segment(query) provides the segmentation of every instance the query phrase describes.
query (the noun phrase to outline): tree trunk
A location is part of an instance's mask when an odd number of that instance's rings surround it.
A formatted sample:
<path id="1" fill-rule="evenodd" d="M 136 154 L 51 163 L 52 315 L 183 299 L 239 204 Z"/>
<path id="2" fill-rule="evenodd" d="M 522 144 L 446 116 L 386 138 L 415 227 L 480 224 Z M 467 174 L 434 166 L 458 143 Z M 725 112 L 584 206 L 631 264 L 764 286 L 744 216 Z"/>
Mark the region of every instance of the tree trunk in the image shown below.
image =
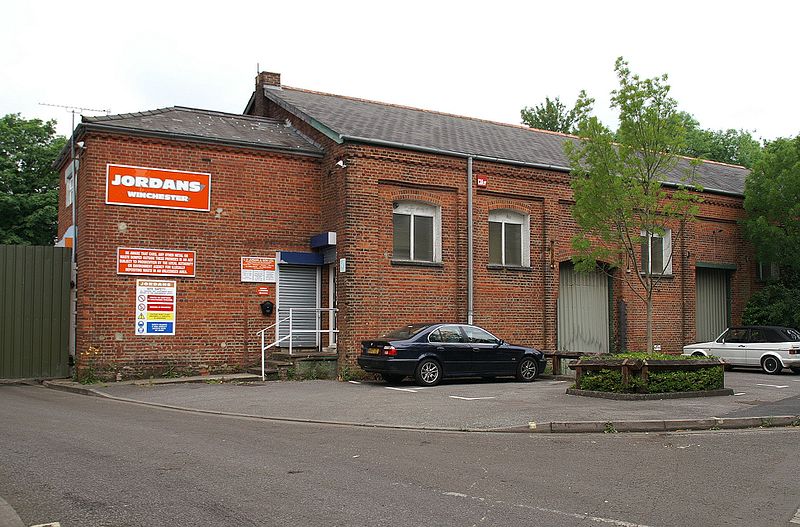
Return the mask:
<path id="1" fill-rule="evenodd" d="M 652 294 L 647 296 L 647 300 L 646 304 L 647 308 L 647 323 L 646 327 L 647 339 L 647 347 L 645 351 L 647 353 L 653 352 L 653 303 Z"/>

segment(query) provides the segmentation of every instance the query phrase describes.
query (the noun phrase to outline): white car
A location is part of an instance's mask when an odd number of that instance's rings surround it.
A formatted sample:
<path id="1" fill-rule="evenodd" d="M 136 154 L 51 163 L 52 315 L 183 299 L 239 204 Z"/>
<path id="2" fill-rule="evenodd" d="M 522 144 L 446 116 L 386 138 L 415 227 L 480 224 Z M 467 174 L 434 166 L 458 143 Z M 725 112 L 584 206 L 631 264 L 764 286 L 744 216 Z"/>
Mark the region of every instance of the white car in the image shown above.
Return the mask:
<path id="1" fill-rule="evenodd" d="M 683 348 L 683 356 L 715 356 L 722 359 L 731 366 L 760 367 L 766 374 L 779 374 L 784 367 L 788 367 L 795 373 L 800 373 L 800 331 L 792 328 L 772 326 L 741 326 L 728 329 L 714 341 L 688 345 Z"/>

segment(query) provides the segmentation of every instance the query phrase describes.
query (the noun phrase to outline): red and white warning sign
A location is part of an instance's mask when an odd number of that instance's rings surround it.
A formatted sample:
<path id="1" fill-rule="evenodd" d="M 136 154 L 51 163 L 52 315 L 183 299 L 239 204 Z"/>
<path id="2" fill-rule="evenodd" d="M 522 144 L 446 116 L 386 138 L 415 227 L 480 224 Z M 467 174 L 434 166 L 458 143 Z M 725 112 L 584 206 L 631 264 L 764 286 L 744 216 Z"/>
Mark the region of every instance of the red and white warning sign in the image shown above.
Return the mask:
<path id="1" fill-rule="evenodd" d="M 119 247 L 117 251 L 117 273 L 128 275 L 166 276 L 189 277 L 194 277 L 196 253 L 192 251 L 170 250 L 135 248 L 127 248 Z"/>

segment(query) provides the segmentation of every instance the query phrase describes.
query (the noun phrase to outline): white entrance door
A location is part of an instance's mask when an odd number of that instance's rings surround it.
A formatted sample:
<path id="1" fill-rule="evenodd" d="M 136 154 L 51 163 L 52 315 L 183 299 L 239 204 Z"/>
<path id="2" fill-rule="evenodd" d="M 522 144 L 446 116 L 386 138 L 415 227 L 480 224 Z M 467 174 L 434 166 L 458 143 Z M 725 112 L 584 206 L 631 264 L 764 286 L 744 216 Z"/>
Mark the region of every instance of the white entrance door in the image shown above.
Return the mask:
<path id="1" fill-rule="evenodd" d="M 278 268 L 277 289 L 277 316 L 279 321 L 290 316 L 290 309 L 292 309 L 292 347 L 319 347 L 319 334 L 308 330 L 320 330 L 320 323 L 319 312 L 315 310 L 320 307 L 320 268 L 315 266 L 280 264 Z M 278 339 L 288 335 L 290 324 L 288 320 L 278 324 Z M 281 347 L 289 347 L 289 339 L 280 343 Z"/>
<path id="2" fill-rule="evenodd" d="M 571 262 L 566 262 L 560 265 L 558 308 L 558 350 L 563 351 L 590 352 L 609 353 L 609 301 L 608 278 L 603 272 L 580 273 L 575 270 Z"/>

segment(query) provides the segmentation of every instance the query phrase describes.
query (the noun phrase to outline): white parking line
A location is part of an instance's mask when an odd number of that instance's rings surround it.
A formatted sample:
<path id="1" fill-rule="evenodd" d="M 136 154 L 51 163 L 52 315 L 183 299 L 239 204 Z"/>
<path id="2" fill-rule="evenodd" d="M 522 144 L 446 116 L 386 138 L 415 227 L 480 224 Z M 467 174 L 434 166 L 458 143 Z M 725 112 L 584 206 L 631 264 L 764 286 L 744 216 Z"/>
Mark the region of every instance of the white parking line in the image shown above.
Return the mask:
<path id="1" fill-rule="evenodd" d="M 788 385 L 777 385 L 765 384 L 757 383 L 756 385 L 758 386 L 771 387 L 780 389 L 783 388 L 788 388 Z"/>
<path id="2" fill-rule="evenodd" d="M 796 524 L 800 524 L 800 509 L 799 507 L 797 511 L 791 520 L 788 522 Z"/>
<path id="3" fill-rule="evenodd" d="M 393 387 L 385 387 L 386 389 L 400 391 L 413 393 L 417 393 L 416 389 L 405 388 Z"/>
<path id="4" fill-rule="evenodd" d="M 605 517 L 593 516 L 587 513 L 576 513 L 532 505 L 494 500 L 490 498 L 478 496 L 470 496 L 466 494 L 458 492 L 440 492 L 444 496 L 470 500 L 485 503 L 508 506 L 515 508 L 538 511 L 573 519 L 598 523 L 609 524 L 620 527 L 647 527 L 646 525 L 619 520 Z"/>
<path id="5" fill-rule="evenodd" d="M 741 396 L 746 394 L 746 392 L 737 392 L 739 393 L 734 393 L 734 396 Z"/>
<path id="6" fill-rule="evenodd" d="M 496 398 L 492 396 L 482 397 L 467 397 L 455 396 L 451 395 L 448 397 L 455 399 L 463 400 L 467 401 L 482 400 L 489 399 L 493 399 Z"/>
<path id="7" fill-rule="evenodd" d="M 355 384 L 362 384 L 358 381 L 351 380 L 347 382 L 350 382 L 348 383 Z"/>

